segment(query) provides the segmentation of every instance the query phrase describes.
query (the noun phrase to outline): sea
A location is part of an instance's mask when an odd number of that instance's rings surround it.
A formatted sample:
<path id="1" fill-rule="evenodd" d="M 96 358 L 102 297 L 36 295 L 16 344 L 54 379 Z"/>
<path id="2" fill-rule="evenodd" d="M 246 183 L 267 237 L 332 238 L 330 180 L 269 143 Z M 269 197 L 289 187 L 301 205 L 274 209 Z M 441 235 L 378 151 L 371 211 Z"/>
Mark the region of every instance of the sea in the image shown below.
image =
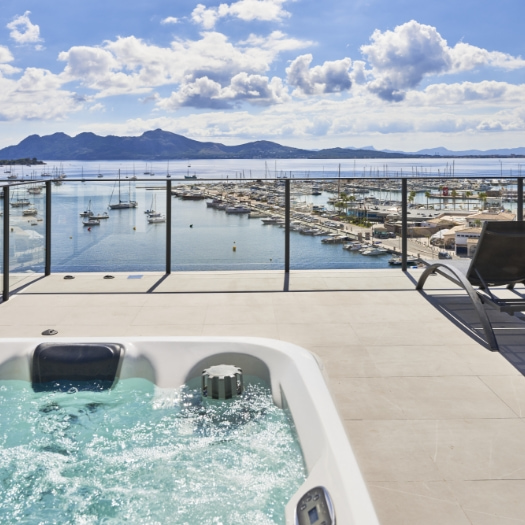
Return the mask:
<path id="1" fill-rule="evenodd" d="M 520 159 L 430 159 L 372 159 L 346 160 L 322 159 L 265 160 L 259 159 L 168 161 L 141 162 L 133 161 L 50 161 L 43 165 L 28 167 L 4 167 L 0 176 L 0 185 L 7 182 L 7 170 L 17 175 L 19 180 L 41 182 L 62 174 L 65 182 L 59 186 L 52 185 L 52 219 L 51 272 L 121 272 L 166 271 L 166 223 L 149 224 L 144 211 L 153 207 L 163 214 L 166 208 L 165 180 L 169 173 L 172 185 L 213 183 L 221 179 L 236 183 L 259 179 L 359 178 L 432 177 L 488 178 L 496 179 L 521 176 Z M 284 229 L 274 225 L 265 225 L 259 220 L 206 207 L 205 201 L 186 201 L 172 197 L 171 271 L 284 270 Z M 341 245 L 321 244 L 321 238 L 291 232 L 290 245 L 291 269 L 318 269 L 387 268 L 389 256 L 367 257 L 342 249 Z M 38 211 L 35 217 L 22 216 L 22 208 L 10 208 L 10 271 L 42 271 L 44 263 L 44 193 L 29 198 Z M 89 208 L 96 214 L 108 212 L 109 218 L 90 228 L 83 225 L 80 214 Z M 119 176 L 122 201 L 129 199 L 138 201 L 137 209 L 109 210 L 107 205 L 118 200 Z M 330 194 L 307 195 L 300 197 L 304 202 L 325 205 Z M 20 198 L 14 185 L 10 190 L 12 200 Z M 188 176 L 197 176 L 196 180 L 184 179 Z"/>

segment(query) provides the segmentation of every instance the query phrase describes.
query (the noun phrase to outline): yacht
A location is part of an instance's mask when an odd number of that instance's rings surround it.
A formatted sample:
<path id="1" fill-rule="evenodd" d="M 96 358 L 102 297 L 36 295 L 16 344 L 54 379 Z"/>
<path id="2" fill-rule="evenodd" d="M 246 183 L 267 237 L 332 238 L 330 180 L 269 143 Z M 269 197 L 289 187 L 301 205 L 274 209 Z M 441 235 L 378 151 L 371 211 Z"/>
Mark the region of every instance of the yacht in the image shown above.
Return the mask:
<path id="1" fill-rule="evenodd" d="M 138 205 L 137 201 L 128 200 L 126 201 L 121 199 L 121 186 L 120 169 L 118 175 L 118 202 L 114 204 L 109 203 L 109 208 L 113 210 L 114 209 L 125 209 L 136 208 Z M 128 198 L 129 200 L 129 193 Z"/>
<path id="2" fill-rule="evenodd" d="M 384 255 L 388 253 L 386 249 L 377 247 L 370 247 L 360 251 L 361 255 L 368 256 L 375 256 Z"/>
<path id="3" fill-rule="evenodd" d="M 100 221 L 99 219 L 95 219 L 91 217 L 87 218 L 82 221 L 84 226 L 90 227 L 93 226 L 100 225 Z"/>
<path id="4" fill-rule="evenodd" d="M 241 214 L 250 213 L 251 209 L 242 205 L 236 205 L 234 206 L 225 207 L 227 208 L 225 210 L 227 214 Z"/>

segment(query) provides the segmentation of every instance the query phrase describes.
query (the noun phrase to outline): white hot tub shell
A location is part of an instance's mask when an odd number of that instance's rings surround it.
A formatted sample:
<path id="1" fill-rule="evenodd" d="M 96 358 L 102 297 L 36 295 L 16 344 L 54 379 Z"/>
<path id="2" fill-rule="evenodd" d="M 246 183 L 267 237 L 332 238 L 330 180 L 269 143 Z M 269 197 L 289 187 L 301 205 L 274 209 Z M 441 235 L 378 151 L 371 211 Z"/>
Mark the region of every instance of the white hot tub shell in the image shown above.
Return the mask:
<path id="1" fill-rule="evenodd" d="M 124 350 L 118 367 L 116 380 L 137 377 L 148 379 L 160 388 L 176 388 L 201 375 L 204 368 L 221 364 L 230 364 L 240 367 L 244 373 L 262 378 L 270 385 L 273 399 L 276 405 L 289 410 L 294 423 L 304 458 L 307 478 L 287 504 L 285 511 L 287 525 L 296 524 L 296 509 L 301 498 L 314 487 L 324 487 L 330 496 L 333 504 L 336 523 L 340 525 L 379 525 L 365 484 L 324 378 L 319 361 L 307 350 L 287 342 L 256 338 L 162 337 L 142 338 L 113 337 L 109 338 L 0 339 L 0 380 L 14 379 L 31 381 L 31 369 L 34 350 L 41 343 L 69 344 L 74 343 L 111 343 L 121 345 Z"/>

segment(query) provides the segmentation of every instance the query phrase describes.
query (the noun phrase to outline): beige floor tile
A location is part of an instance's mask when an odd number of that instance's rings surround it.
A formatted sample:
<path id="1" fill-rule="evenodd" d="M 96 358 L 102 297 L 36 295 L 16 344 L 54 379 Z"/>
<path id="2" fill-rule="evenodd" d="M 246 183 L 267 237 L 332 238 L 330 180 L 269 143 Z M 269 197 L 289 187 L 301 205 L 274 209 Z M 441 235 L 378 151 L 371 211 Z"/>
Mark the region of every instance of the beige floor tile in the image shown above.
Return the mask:
<path id="1" fill-rule="evenodd" d="M 64 306 L 49 308 L 37 308 L 26 306 L 22 308 L 20 303 L 14 308 L 9 305 L 2 309 L 0 317 L 0 326 L 25 326 L 31 323 L 31 319 L 38 319 L 39 324 L 58 324 L 67 320 L 71 313 L 71 307 Z"/>
<path id="2" fill-rule="evenodd" d="M 87 293 L 145 293 L 158 282 L 160 275 L 137 272 L 138 273 L 116 273 L 108 272 L 107 274 L 101 273 L 91 273 L 81 274 L 71 273 L 75 278 L 71 280 L 64 279 L 64 274 L 53 274 L 36 282 L 26 289 L 21 293 Z M 104 275 L 113 275 L 114 279 L 104 279 Z M 129 278 L 129 276 L 141 275 L 141 279 L 135 278 Z"/>
<path id="3" fill-rule="evenodd" d="M 471 521 L 473 525 L 511 525 L 525 523 L 525 487 L 525 480 L 485 480 L 481 481 L 458 481 L 449 483 L 463 509 Z"/>
<path id="4" fill-rule="evenodd" d="M 310 323 L 315 324 L 338 323 L 342 323 L 346 322 L 350 314 L 347 312 L 347 308 L 342 309 L 340 305 L 330 305 L 302 304 L 298 303 L 295 308 L 290 308 L 289 305 L 274 305 L 275 314 L 280 324 L 288 323 L 293 324 Z"/>
<path id="5" fill-rule="evenodd" d="M 426 450 L 420 446 L 419 439 L 413 428 L 412 421 L 345 421 L 344 425 L 352 447 L 355 452 L 359 466 L 364 477 L 368 483 L 390 481 L 442 481 L 442 476 Z"/>
<path id="6" fill-rule="evenodd" d="M 367 350 L 361 346 L 356 345 L 354 346 L 342 346 L 338 347 L 322 346 L 316 346 L 310 347 L 310 350 L 319 356 L 322 360 L 325 368 L 330 378 L 367 377 L 377 377 L 382 376 L 376 367 Z"/>
<path id="7" fill-rule="evenodd" d="M 273 298 L 275 296 L 281 296 L 284 294 L 278 294 L 263 292 L 261 293 L 224 293 L 206 294 L 208 298 L 207 304 L 211 306 L 222 306 L 242 308 L 257 308 L 261 306 L 268 307 L 274 305 Z"/>
<path id="8" fill-rule="evenodd" d="M 206 312 L 205 322 L 207 325 L 238 324 L 275 324 L 276 320 L 273 306 L 263 305 L 259 305 L 254 308 L 244 308 L 228 305 L 229 306 L 209 305 Z"/>
<path id="9" fill-rule="evenodd" d="M 518 417 L 523 418 L 525 417 L 525 378 L 520 374 L 512 377 L 500 376 L 484 376 L 480 378 L 493 392 L 509 406 Z"/>
<path id="10" fill-rule="evenodd" d="M 477 377 L 431 377 L 351 378 L 333 382 L 332 388 L 339 406 L 340 412 L 345 419 L 450 419 L 475 418 L 512 418 L 516 416 L 505 403 L 498 397 Z"/>
<path id="11" fill-rule="evenodd" d="M 471 523 L 458 503 L 446 483 L 439 482 L 389 482 L 381 483 L 373 482 L 368 485 L 370 494 L 378 515 L 379 520 L 382 525 L 471 525 Z"/>
<path id="12" fill-rule="evenodd" d="M 202 328 L 202 335 L 207 336 L 224 336 L 247 337 L 259 337 L 275 339 L 279 339 L 277 324 L 236 324 L 232 325 L 224 324 L 214 324 L 212 325 L 204 325 Z"/>
<path id="13" fill-rule="evenodd" d="M 519 373 L 510 363 L 498 353 L 489 352 L 473 342 L 471 345 L 451 346 L 367 346 L 367 351 L 377 370 L 384 376 L 463 376 L 478 375 L 484 372 L 488 373 L 508 375 L 518 375 Z"/>
<path id="14" fill-rule="evenodd" d="M 185 306 L 180 304 L 171 306 L 149 306 L 141 308 L 137 313 L 136 317 L 132 323 L 136 325 L 171 325 L 203 324 L 206 316 L 206 307 L 196 306 Z"/>
<path id="15" fill-rule="evenodd" d="M 424 448 L 442 475 L 443 479 L 448 481 L 502 479 L 523 479 L 525 475 L 525 421 L 517 419 L 467 419 L 424 421 L 412 421 L 413 433 L 418 436 L 419 446 Z"/>
<path id="16" fill-rule="evenodd" d="M 134 321 L 142 308 L 136 306 L 130 307 L 125 306 L 117 307 L 89 306 L 91 307 L 74 307 L 69 309 L 68 317 L 61 320 L 61 325 L 93 326 L 112 325 L 130 326 Z"/>
<path id="17" fill-rule="evenodd" d="M 319 324 L 303 324 L 299 323 L 295 324 L 279 323 L 277 318 L 279 335 L 279 339 L 286 341 L 293 342 L 308 349 L 313 347 L 324 346 L 332 346 L 351 345 L 359 343 L 359 340 L 352 328 L 346 324 L 327 323 L 323 325 Z"/>
<path id="18" fill-rule="evenodd" d="M 459 343 L 470 344 L 473 340 L 457 327 L 452 324 L 444 318 L 441 322 L 423 323 L 413 321 L 387 322 L 378 322 L 370 329 L 370 323 L 363 324 L 356 322 L 352 323 L 354 329 L 363 344 L 370 345 L 380 345 L 389 344 L 397 346 L 424 345 L 434 344 L 439 346 Z"/>

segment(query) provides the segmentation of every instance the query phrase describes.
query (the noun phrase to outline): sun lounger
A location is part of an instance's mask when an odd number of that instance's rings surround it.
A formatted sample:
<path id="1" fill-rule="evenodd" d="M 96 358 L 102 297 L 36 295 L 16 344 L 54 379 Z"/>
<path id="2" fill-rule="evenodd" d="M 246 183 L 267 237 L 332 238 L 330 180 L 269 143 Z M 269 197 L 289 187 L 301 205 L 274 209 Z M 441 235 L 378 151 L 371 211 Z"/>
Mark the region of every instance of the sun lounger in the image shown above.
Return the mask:
<path id="1" fill-rule="evenodd" d="M 488 305 L 511 315 L 517 312 L 525 311 L 525 296 L 514 291 L 514 286 L 519 283 L 525 284 L 525 222 L 505 221 L 488 221 L 484 223 L 476 250 L 470 264 L 466 261 L 459 261 L 459 265 L 452 262 L 430 264 L 421 275 L 415 289 L 422 290 L 426 280 L 433 273 L 437 273 L 445 277 L 466 290 L 476 310 L 480 320 L 490 349 L 495 351 L 499 349 L 493 329 L 483 305 Z M 491 287 L 500 287 L 505 286 L 514 293 L 514 297 L 504 299 L 497 297 Z"/>

